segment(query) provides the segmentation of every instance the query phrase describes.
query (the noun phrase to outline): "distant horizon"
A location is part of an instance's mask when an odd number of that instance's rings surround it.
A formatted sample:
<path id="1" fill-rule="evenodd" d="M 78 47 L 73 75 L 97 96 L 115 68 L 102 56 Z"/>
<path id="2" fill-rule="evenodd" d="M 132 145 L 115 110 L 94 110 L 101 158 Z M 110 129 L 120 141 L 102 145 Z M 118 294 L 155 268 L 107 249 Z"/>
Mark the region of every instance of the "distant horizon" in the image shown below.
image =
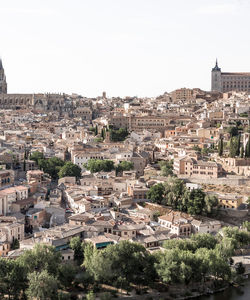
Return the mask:
<path id="1" fill-rule="evenodd" d="M 0 0 L 1 20 L 0 18 L 1 40 L 0 54 L 2 58 L 8 85 L 8 93 L 74 93 L 91 98 L 100 96 L 104 90 L 109 97 L 155 97 L 182 87 L 197 88 L 210 92 L 211 84 L 211 71 L 217 57 L 221 69 L 230 72 L 246 72 L 250 70 L 248 30 L 248 20 L 250 16 L 250 3 L 246 0 L 202 0 L 180 0 L 176 1 L 166 0 L 58 0 L 50 0 L 37 1 L 27 0 L 7 2 Z"/>

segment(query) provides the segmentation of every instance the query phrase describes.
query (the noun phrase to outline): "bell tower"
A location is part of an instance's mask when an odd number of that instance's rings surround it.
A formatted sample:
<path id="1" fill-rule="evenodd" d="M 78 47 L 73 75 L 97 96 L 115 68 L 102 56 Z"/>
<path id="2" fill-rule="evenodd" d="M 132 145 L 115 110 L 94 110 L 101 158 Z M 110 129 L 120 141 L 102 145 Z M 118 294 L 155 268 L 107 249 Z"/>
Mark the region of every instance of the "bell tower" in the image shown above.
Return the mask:
<path id="1" fill-rule="evenodd" d="M 214 68 L 212 69 L 211 80 L 211 91 L 216 91 L 221 92 L 222 90 L 222 85 L 221 74 L 221 70 L 218 66 L 218 62 L 216 58 L 216 63 Z"/>
<path id="2" fill-rule="evenodd" d="M 2 63 L 1 57 L 0 59 L 0 94 L 2 93 L 7 94 L 7 85 L 6 78 L 4 70 Z"/>

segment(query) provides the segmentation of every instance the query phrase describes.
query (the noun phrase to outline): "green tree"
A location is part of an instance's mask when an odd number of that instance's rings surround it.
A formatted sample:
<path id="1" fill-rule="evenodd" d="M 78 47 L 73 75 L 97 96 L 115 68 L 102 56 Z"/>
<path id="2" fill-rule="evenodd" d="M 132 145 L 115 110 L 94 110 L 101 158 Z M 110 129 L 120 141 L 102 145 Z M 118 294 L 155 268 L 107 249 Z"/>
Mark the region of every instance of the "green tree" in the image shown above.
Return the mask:
<path id="1" fill-rule="evenodd" d="M 61 178 L 69 176 L 80 178 L 81 176 L 81 169 L 80 167 L 76 165 L 71 162 L 67 162 L 60 170 L 58 174 L 59 176 L 59 178 Z"/>
<path id="2" fill-rule="evenodd" d="M 18 239 L 14 239 L 12 245 L 11 243 L 11 248 L 12 250 L 19 249 L 20 248 L 20 244 Z"/>
<path id="3" fill-rule="evenodd" d="M 202 213 L 204 209 L 205 205 L 205 199 L 204 201 L 205 195 L 205 193 L 200 189 L 194 189 L 190 192 L 189 196 L 189 200 L 187 212 L 192 215 L 198 215 Z"/>
<path id="4" fill-rule="evenodd" d="M 240 157 L 243 158 L 244 158 L 244 149 L 243 144 L 240 149 Z"/>
<path id="5" fill-rule="evenodd" d="M 30 155 L 30 160 L 32 160 L 36 162 L 38 165 L 38 162 L 39 160 L 44 159 L 44 154 L 42 152 L 36 151 L 34 152 Z"/>
<path id="6" fill-rule="evenodd" d="M 227 130 L 231 137 L 234 137 L 238 135 L 238 128 L 236 127 L 229 127 L 228 130 Z"/>
<path id="7" fill-rule="evenodd" d="M 223 139 L 221 138 L 218 143 L 218 152 L 219 156 L 223 156 Z"/>
<path id="8" fill-rule="evenodd" d="M 234 136 L 230 139 L 229 150 L 229 156 L 233 158 L 237 156 L 239 156 L 240 152 L 240 136 Z"/>
<path id="9" fill-rule="evenodd" d="M 101 172 L 101 171 L 108 172 L 112 171 L 114 168 L 114 162 L 110 160 L 103 160 L 95 159 L 91 159 L 89 160 L 88 160 L 87 164 L 84 164 L 84 167 L 92 173 Z"/>
<path id="10" fill-rule="evenodd" d="M 164 176 L 168 177 L 169 176 L 173 176 L 173 162 L 172 160 L 170 161 L 160 161 L 159 164 L 161 171 L 161 175 Z"/>
<path id="11" fill-rule="evenodd" d="M 9 299 L 18 299 L 20 295 L 23 295 L 25 290 L 27 287 L 27 281 L 25 269 L 23 266 L 21 266 L 17 260 L 12 260 L 0 258 L 0 298 L 3 299 L 5 298 L 5 295 L 8 295 Z"/>
<path id="12" fill-rule="evenodd" d="M 96 124 L 95 129 L 95 135 L 99 134 L 98 133 L 98 126 Z"/>
<path id="13" fill-rule="evenodd" d="M 250 158 L 250 138 L 246 144 L 245 149 L 245 156 L 246 158 Z"/>
<path id="14" fill-rule="evenodd" d="M 70 263 L 65 263 L 60 265 L 59 264 L 58 275 L 58 279 L 60 284 L 62 288 L 67 289 L 71 287 L 77 273 L 77 267 Z"/>
<path id="15" fill-rule="evenodd" d="M 58 269 L 58 267 L 61 262 L 61 256 L 59 252 L 56 252 L 55 248 L 51 246 L 48 246 L 44 244 L 36 244 L 34 248 L 31 250 L 26 250 L 17 260 L 20 264 L 25 269 L 27 273 L 31 273 L 35 271 L 40 272 L 43 270 L 46 270 L 51 274 L 56 276 Z"/>
<path id="16" fill-rule="evenodd" d="M 80 238 L 81 237 L 73 237 L 70 241 L 70 246 L 74 251 L 74 260 L 75 260 L 80 264 L 82 264 L 84 256 L 84 251 L 83 244 Z"/>
<path id="17" fill-rule="evenodd" d="M 94 291 L 90 291 L 86 296 L 86 300 L 95 300 L 96 298 L 94 293 L 92 292 Z"/>
<path id="18" fill-rule="evenodd" d="M 39 273 L 40 272 L 34 272 L 29 274 L 28 277 L 29 282 L 29 286 L 26 292 L 28 299 L 46 300 L 57 300 L 58 298 L 58 287 L 56 278 L 48 273 L 47 270 L 44 270 Z"/>
<path id="19" fill-rule="evenodd" d="M 154 263 L 154 259 L 146 250 L 142 245 L 136 243 L 132 243 L 128 241 L 123 241 L 118 244 L 110 245 L 101 251 L 94 249 L 89 259 L 87 254 L 84 264 L 88 272 L 93 276 L 96 281 L 112 284 L 120 288 L 128 288 L 131 283 L 139 285 L 142 284 L 147 284 L 155 278 L 155 272 L 153 267 Z"/>
<path id="20" fill-rule="evenodd" d="M 214 195 L 206 195 L 204 199 L 205 204 L 204 211 L 205 214 L 210 215 L 215 214 L 218 208 L 218 203 L 219 205 L 218 198 Z"/>
<path id="21" fill-rule="evenodd" d="M 156 203 L 161 204 L 164 197 L 164 195 L 165 189 L 163 184 L 161 183 L 151 186 L 147 194 L 147 198 L 152 201 Z"/>
<path id="22" fill-rule="evenodd" d="M 104 128 L 102 128 L 101 132 L 101 136 L 103 140 L 104 140 L 106 136 L 106 132 Z"/>
<path id="23" fill-rule="evenodd" d="M 116 172 L 119 173 L 124 171 L 128 171 L 133 169 L 134 168 L 134 164 L 132 162 L 128 161 L 123 161 L 119 163 L 116 167 Z"/>
<path id="24" fill-rule="evenodd" d="M 250 222 L 248 221 L 244 221 L 242 225 L 242 227 L 248 231 L 249 233 L 250 231 Z"/>
<path id="25" fill-rule="evenodd" d="M 110 137 L 111 141 L 118 142 L 124 141 L 128 135 L 128 133 L 127 129 L 121 128 L 117 130 L 116 129 L 112 129 L 108 130 L 110 131 Z"/>

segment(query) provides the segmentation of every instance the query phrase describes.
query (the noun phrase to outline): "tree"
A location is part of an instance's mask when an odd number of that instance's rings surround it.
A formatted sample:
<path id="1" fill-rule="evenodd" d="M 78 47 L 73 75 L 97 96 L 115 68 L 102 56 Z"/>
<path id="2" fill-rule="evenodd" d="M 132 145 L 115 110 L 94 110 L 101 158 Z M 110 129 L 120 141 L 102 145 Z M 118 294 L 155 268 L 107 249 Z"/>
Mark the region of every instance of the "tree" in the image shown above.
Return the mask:
<path id="1" fill-rule="evenodd" d="M 227 130 L 231 137 L 234 137 L 238 135 L 238 128 L 236 127 L 229 127 L 228 130 Z"/>
<path id="2" fill-rule="evenodd" d="M 67 177 L 68 176 L 77 177 L 77 178 L 81 177 L 81 169 L 80 167 L 76 165 L 71 162 L 67 162 L 60 170 L 58 174 L 59 176 L 59 178 Z"/>
<path id="3" fill-rule="evenodd" d="M 242 225 L 242 227 L 248 231 L 249 233 L 250 231 L 250 222 L 248 221 L 244 221 Z"/>
<path id="4" fill-rule="evenodd" d="M 165 189 L 163 184 L 161 183 L 151 186 L 147 194 L 147 198 L 153 202 L 160 204 L 161 204 L 162 200 L 163 200 L 164 196 Z"/>
<path id="5" fill-rule="evenodd" d="M 110 160 L 109 160 L 92 159 L 88 160 L 87 164 L 84 164 L 84 167 L 92 173 L 101 172 L 101 171 L 108 172 L 112 171 L 114 168 L 114 162 Z"/>
<path id="6" fill-rule="evenodd" d="M 48 246 L 44 244 L 36 244 L 34 248 L 31 250 L 26 250 L 17 260 L 20 264 L 25 269 L 27 273 L 31 273 L 35 271 L 37 272 L 41 272 L 42 270 L 46 270 L 49 274 L 56 275 L 58 270 L 58 266 L 61 262 L 61 256 L 59 252 L 56 252 L 55 248 L 51 246 Z"/>
<path id="7" fill-rule="evenodd" d="M 19 296 L 22 295 L 27 287 L 27 281 L 25 269 L 23 266 L 21 266 L 17 260 L 12 260 L 0 258 L 0 298 L 3 299 L 5 298 L 5 295 L 8 295 L 9 299 L 13 298 L 14 299 L 18 299 Z"/>
<path id="8" fill-rule="evenodd" d="M 58 299 L 58 289 L 57 282 L 56 278 L 48 273 L 47 270 L 43 270 L 41 273 L 37 272 L 30 273 L 28 276 L 29 284 L 29 286 L 26 292 L 28 299 L 46 300 L 54 300 Z"/>
<path id="9" fill-rule="evenodd" d="M 245 268 L 242 263 L 243 262 L 238 262 L 240 263 L 236 264 L 236 268 L 234 269 L 236 269 L 236 273 L 239 275 L 243 275 L 245 272 Z"/>
<path id="10" fill-rule="evenodd" d="M 30 160 L 32 160 L 36 162 L 38 165 L 38 161 L 45 158 L 44 157 L 44 156 L 42 152 L 36 151 L 34 152 L 30 155 Z"/>
<path id="11" fill-rule="evenodd" d="M 245 156 L 246 158 L 250 158 L 250 138 L 246 144 L 245 149 Z"/>
<path id="12" fill-rule="evenodd" d="M 104 140 L 106 136 L 106 132 L 104 128 L 102 128 L 101 132 L 101 136 L 103 140 Z"/>
<path id="13" fill-rule="evenodd" d="M 232 138 L 231 136 L 229 147 L 229 156 L 233 158 L 237 156 L 239 156 L 240 152 L 240 136 L 233 136 Z"/>
<path id="14" fill-rule="evenodd" d="M 204 210 L 205 214 L 215 214 L 217 210 L 219 202 L 218 203 L 218 198 L 214 195 L 206 195 L 204 199 L 205 203 L 205 205 Z"/>
<path id="15" fill-rule="evenodd" d="M 211 249 L 215 249 L 216 245 L 217 245 L 218 241 L 216 237 L 210 234 L 206 233 L 204 234 L 195 234 L 191 236 L 191 241 L 193 241 L 195 245 L 196 249 L 203 248 Z"/>
<path id="16" fill-rule="evenodd" d="M 92 292 L 94 291 L 90 291 L 86 296 L 86 300 L 95 300 L 96 298 L 94 293 Z"/>
<path id="17" fill-rule="evenodd" d="M 53 179 L 57 179 L 58 177 L 58 173 L 63 166 L 64 166 L 65 162 L 62 160 L 56 157 L 51 157 L 53 158 L 45 159 L 40 159 L 38 163 L 40 168 L 43 169 L 44 172 L 49 174 Z"/>
<path id="18" fill-rule="evenodd" d="M 12 245 L 11 243 L 11 248 L 12 250 L 19 249 L 20 248 L 20 244 L 18 239 L 14 239 Z"/>
<path id="19" fill-rule="evenodd" d="M 98 126 L 96 124 L 95 129 L 95 135 L 99 134 L 98 133 Z"/>
<path id="20" fill-rule="evenodd" d="M 205 204 L 205 199 L 204 201 L 205 195 L 205 193 L 200 189 L 194 189 L 190 192 L 189 197 L 189 199 L 187 212 L 192 215 L 197 215 L 201 214 L 204 210 Z"/>
<path id="21" fill-rule="evenodd" d="M 244 156 L 244 148 L 242 144 L 240 151 L 240 157 L 243 158 Z"/>
<path id="22" fill-rule="evenodd" d="M 109 129 L 110 133 L 110 137 L 111 141 L 118 142 L 124 141 L 128 135 L 128 133 L 127 129 L 121 128 L 117 130 L 113 129 Z"/>
<path id="23" fill-rule="evenodd" d="M 128 288 L 131 283 L 139 285 L 148 283 L 154 279 L 156 274 L 153 267 L 154 263 L 154 259 L 146 250 L 142 245 L 136 243 L 132 243 L 128 241 L 123 241 L 118 244 L 110 245 L 101 251 L 94 249 L 90 257 L 86 256 L 86 260 L 84 260 L 84 264 L 88 272 L 93 276 L 96 281 L 112 284 L 120 288 Z"/>
<path id="24" fill-rule="evenodd" d="M 161 170 L 161 175 L 164 176 L 172 176 L 173 174 L 173 160 L 169 161 L 160 161 L 159 163 Z"/>
<path id="25" fill-rule="evenodd" d="M 223 156 L 223 139 L 221 138 L 218 143 L 218 152 L 219 156 Z"/>
<path id="26" fill-rule="evenodd" d="M 77 267 L 73 265 L 70 263 L 64 263 L 59 266 L 58 273 L 58 279 L 62 288 L 63 288 L 67 289 L 71 287 L 77 273 Z"/>
<path id="27" fill-rule="evenodd" d="M 123 161 L 119 163 L 116 167 L 116 172 L 119 173 L 124 171 L 128 171 L 133 169 L 134 168 L 134 164 L 132 162 L 128 161 Z"/>
<path id="28" fill-rule="evenodd" d="M 74 260 L 76 260 L 80 265 L 83 262 L 84 254 L 83 244 L 80 238 L 81 237 L 73 237 L 70 241 L 70 246 L 74 251 Z"/>

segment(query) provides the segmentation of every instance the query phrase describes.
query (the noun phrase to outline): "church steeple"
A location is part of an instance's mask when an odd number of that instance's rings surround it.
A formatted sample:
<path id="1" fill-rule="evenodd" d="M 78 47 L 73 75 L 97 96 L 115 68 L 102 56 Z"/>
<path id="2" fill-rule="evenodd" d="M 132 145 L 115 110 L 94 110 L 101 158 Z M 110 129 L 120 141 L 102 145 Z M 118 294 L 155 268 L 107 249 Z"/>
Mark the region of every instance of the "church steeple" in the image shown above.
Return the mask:
<path id="1" fill-rule="evenodd" d="M 211 70 L 214 71 L 221 71 L 221 70 L 218 65 L 218 61 L 216 57 L 216 62 L 215 67 Z"/>
<path id="2" fill-rule="evenodd" d="M 6 94 L 7 92 L 7 85 L 6 78 L 2 62 L 2 60 L 0 57 L 0 93 L 2 93 Z"/>

